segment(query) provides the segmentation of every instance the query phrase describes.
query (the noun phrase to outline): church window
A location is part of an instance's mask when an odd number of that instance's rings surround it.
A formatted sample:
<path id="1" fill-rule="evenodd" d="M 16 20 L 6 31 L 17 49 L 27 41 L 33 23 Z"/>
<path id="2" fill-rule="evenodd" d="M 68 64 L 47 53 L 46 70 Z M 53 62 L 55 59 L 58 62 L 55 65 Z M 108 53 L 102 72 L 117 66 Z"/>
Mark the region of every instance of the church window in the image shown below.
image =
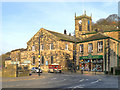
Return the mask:
<path id="1" fill-rule="evenodd" d="M 44 65 L 44 56 L 42 56 L 42 65 Z"/>
<path id="2" fill-rule="evenodd" d="M 42 43 L 41 48 L 41 50 L 44 50 L 44 45 Z"/>
<path id="3" fill-rule="evenodd" d="M 35 64 L 35 56 L 33 56 L 33 64 Z"/>
<path id="4" fill-rule="evenodd" d="M 32 46 L 32 51 L 35 51 L 35 45 Z"/>
<path id="5" fill-rule="evenodd" d="M 88 31 L 90 31 L 90 21 L 88 19 Z"/>
<path id="6" fill-rule="evenodd" d="M 68 50 L 68 44 L 65 44 L 65 50 Z"/>
<path id="7" fill-rule="evenodd" d="M 53 56 L 51 56 L 51 64 L 53 64 Z"/>
<path id="8" fill-rule="evenodd" d="M 54 49 L 53 48 L 53 43 L 51 43 L 50 46 L 50 50 Z"/>
<path id="9" fill-rule="evenodd" d="M 82 31 L 82 25 L 79 25 L 79 31 Z"/>

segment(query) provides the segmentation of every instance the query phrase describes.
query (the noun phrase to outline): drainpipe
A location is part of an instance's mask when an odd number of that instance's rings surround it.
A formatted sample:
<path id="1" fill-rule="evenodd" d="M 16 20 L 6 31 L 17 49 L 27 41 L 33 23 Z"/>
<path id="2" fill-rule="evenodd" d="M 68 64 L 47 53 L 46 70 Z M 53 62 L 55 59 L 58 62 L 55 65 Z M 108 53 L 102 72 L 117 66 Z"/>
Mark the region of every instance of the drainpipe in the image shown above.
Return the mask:
<path id="1" fill-rule="evenodd" d="M 110 73 L 110 39 L 108 37 L 108 73 Z"/>
<path id="2" fill-rule="evenodd" d="M 106 38 L 104 41 L 104 61 L 105 73 L 106 75 Z"/>
<path id="3" fill-rule="evenodd" d="M 117 67 L 119 67 L 119 43 L 117 43 Z"/>

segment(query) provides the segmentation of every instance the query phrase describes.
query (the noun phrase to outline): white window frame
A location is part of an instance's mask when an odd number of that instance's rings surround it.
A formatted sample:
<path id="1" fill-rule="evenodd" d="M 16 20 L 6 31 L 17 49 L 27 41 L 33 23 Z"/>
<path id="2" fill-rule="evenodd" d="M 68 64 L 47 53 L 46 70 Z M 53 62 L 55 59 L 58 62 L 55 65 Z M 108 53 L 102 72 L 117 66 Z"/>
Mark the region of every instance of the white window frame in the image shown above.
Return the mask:
<path id="1" fill-rule="evenodd" d="M 79 45 L 80 53 L 83 53 L 83 44 L 81 44 Z"/>
<path id="2" fill-rule="evenodd" d="M 44 50 L 44 44 L 41 44 L 41 50 Z"/>
<path id="3" fill-rule="evenodd" d="M 97 44 L 98 48 L 98 52 L 103 52 L 103 41 L 98 41 Z M 102 43 L 101 44 L 101 42 L 102 42 Z"/>
<path id="4" fill-rule="evenodd" d="M 92 53 L 93 52 L 93 43 L 88 43 L 88 53 Z M 90 48 L 90 44 L 92 47 Z M 92 48 L 92 49 L 91 48 Z"/>
<path id="5" fill-rule="evenodd" d="M 53 44 L 52 42 L 50 45 L 50 50 L 54 50 L 53 49 L 52 47 L 54 46 L 52 46 Z"/>
<path id="6" fill-rule="evenodd" d="M 68 44 L 65 44 L 65 50 L 68 50 Z"/>
<path id="7" fill-rule="evenodd" d="M 32 51 L 35 51 L 35 45 L 32 46 Z"/>

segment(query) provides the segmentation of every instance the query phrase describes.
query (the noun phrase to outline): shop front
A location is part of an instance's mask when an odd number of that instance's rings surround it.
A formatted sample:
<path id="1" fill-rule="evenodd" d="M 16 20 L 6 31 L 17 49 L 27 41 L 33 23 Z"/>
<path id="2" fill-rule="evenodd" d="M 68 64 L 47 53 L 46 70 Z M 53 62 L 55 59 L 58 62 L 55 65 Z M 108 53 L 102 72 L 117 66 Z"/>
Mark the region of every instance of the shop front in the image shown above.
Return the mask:
<path id="1" fill-rule="evenodd" d="M 91 54 L 87 56 L 82 56 L 78 59 L 80 59 L 79 64 L 80 70 L 83 69 L 85 71 L 93 71 L 102 72 L 103 70 L 103 56 L 101 55 L 91 55 Z"/>

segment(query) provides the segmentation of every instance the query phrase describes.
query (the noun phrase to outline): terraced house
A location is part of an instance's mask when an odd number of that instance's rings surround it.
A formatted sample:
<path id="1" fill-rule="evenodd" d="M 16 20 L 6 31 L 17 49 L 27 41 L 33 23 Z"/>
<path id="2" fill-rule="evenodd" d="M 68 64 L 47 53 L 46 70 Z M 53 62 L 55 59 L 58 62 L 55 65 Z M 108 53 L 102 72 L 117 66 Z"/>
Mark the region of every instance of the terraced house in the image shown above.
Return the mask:
<path id="1" fill-rule="evenodd" d="M 39 52 L 40 50 L 41 62 L 41 69 L 45 71 L 48 71 L 48 65 L 54 63 L 60 64 L 62 69 L 69 69 L 69 67 L 71 67 L 70 63 L 73 64 L 74 58 L 76 55 L 76 66 L 80 67 L 77 69 L 79 70 L 82 68 L 87 71 L 93 71 L 110 72 L 114 73 L 115 70 L 114 69 L 118 67 L 120 67 L 120 30 L 117 29 L 113 30 L 106 30 L 101 32 L 99 31 L 92 30 L 92 16 L 87 16 L 85 11 L 84 15 L 78 16 L 75 15 L 75 36 L 67 35 L 65 29 L 64 34 L 56 32 L 42 28 L 27 42 L 27 50 L 21 52 L 21 63 L 24 63 L 29 64 L 29 68 L 30 68 L 34 66 L 38 67 L 39 63 L 39 57 L 38 59 Z M 76 49 L 76 54 L 74 57 L 74 53 L 73 53 Z M 39 42 L 40 39 L 40 44 Z M 40 49 L 39 47 L 40 45 Z"/>

